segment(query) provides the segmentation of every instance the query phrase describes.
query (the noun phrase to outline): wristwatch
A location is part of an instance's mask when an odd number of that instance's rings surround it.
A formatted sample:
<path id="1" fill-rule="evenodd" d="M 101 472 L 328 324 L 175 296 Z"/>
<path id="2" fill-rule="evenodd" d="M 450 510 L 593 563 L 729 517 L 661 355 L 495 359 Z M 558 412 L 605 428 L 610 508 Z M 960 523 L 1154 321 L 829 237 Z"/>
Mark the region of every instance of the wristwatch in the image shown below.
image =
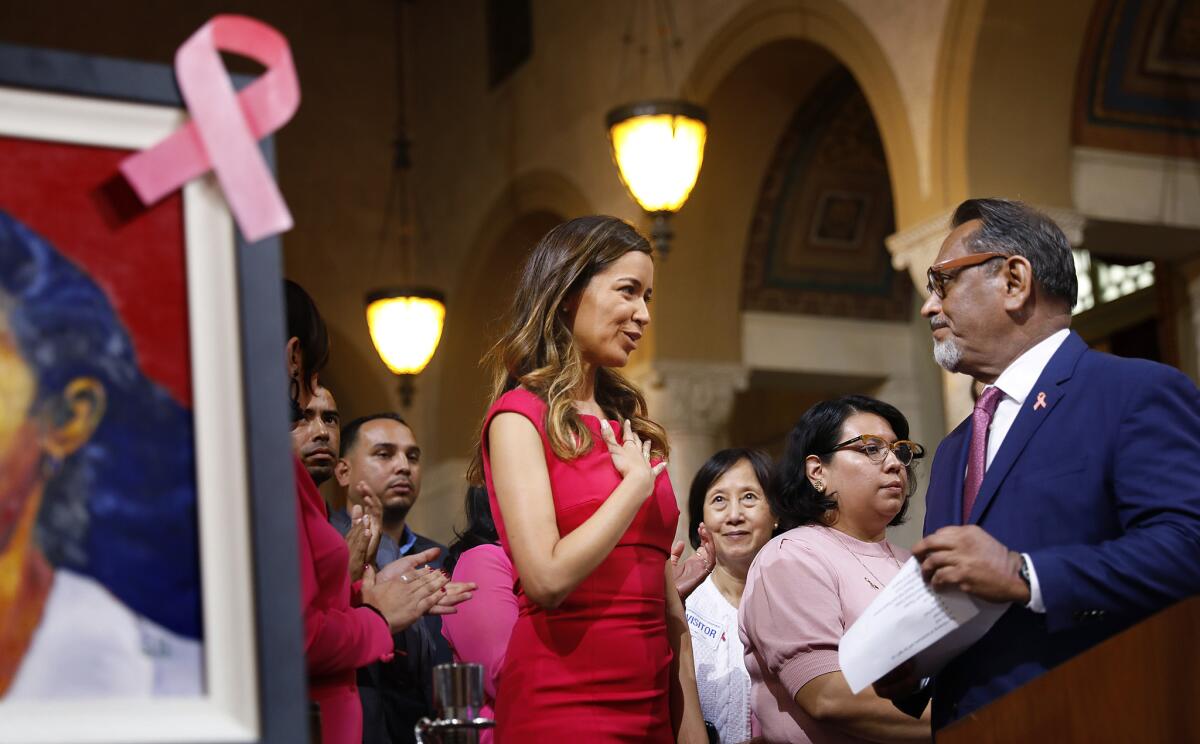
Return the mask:
<path id="1" fill-rule="evenodd" d="M 1018 574 L 1021 580 L 1025 583 L 1028 588 L 1032 589 L 1030 573 L 1030 568 L 1028 559 L 1025 554 L 1019 554 L 1021 559 L 1020 568 L 1019 566 Z"/>

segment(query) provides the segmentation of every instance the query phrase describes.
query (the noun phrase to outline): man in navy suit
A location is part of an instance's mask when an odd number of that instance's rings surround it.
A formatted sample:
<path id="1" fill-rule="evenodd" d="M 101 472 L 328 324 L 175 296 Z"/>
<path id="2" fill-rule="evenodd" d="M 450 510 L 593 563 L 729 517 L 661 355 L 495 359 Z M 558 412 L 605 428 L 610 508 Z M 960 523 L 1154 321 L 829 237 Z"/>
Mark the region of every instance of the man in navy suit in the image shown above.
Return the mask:
<path id="1" fill-rule="evenodd" d="M 921 309 L 933 332 L 936 361 L 947 370 L 968 374 L 984 386 L 973 414 L 941 442 L 933 461 L 927 497 L 926 537 L 912 549 L 932 587 L 955 587 L 989 601 L 1012 604 L 982 639 L 943 669 L 923 691 L 933 696 L 933 724 L 936 729 L 983 706 L 1152 613 L 1200 591 L 1200 392 L 1185 375 L 1166 365 L 1094 352 L 1069 327 L 1078 287 L 1069 243 L 1053 220 L 1018 202 L 979 198 L 959 205 L 952 228 L 929 272 L 930 297 Z M 924 703 L 895 672 L 876 686 L 905 709 L 919 712 Z"/>

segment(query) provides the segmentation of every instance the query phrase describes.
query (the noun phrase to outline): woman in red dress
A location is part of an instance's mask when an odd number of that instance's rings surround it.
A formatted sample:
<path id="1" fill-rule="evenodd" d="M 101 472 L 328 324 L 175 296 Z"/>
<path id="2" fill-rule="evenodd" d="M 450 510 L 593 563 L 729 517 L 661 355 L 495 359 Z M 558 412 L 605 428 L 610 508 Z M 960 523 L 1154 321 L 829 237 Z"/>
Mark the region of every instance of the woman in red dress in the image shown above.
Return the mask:
<path id="1" fill-rule="evenodd" d="M 667 444 L 664 430 L 648 418 L 642 393 L 613 370 L 626 364 L 648 325 L 654 269 L 648 242 L 625 222 L 611 217 L 582 217 L 556 227 L 538 243 L 527 263 L 513 303 L 509 328 L 488 355 L 495 375 L 491 406 L 483 422 L 480 455 L 471 475 L 486 480 L 502 545 L 516 566 L 519 613 L 499 676 L 496 712 L 498 742 L 540 742 L 568 736 L 572 743 L 706 741 L 695 688 L 689 635 L 668 557 L 679 514 L 669 478 L 664 475 Z"/>

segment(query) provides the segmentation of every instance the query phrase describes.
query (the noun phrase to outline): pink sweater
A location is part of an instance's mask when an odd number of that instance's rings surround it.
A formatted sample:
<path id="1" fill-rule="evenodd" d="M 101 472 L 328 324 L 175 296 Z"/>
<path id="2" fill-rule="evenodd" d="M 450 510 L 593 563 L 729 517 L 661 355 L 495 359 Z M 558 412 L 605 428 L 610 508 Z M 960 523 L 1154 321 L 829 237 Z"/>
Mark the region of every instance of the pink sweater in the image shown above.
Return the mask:
<path id="1" fill-rule="evenodd" d="M 498 674 L 518 612 L 517 600 L 514 594 L 515 570 L 502 548 L 497 545 L 481 545 L 463 552 L 454 568 L 452 580 L 459 582 L 475 582 L 478 587 L 471 600 L 458 606 L 457 613 L 443 616 L 442 633 L 452 647 L 456 661 L 483 664 L 486 701 L 482 715 L 494 719 L 493 706 L 498 685 Z M 490 744 L 493 735 L 490 730 L 480 736 L 480 744 Z"/>
<path id="2" fill-rule="evenodd" d="M 360 607 L 360 584 L 351 585 L 348 570 L 349 553 L 344 538 L 329 524 L 325 502 L 299 459 L 293 457 L 297 503 L 299 563 L 305 630 L 305 649 L 309 699 L 320 704 L 322 733 L 324 744 L 359 744 L 362 740 L 363 721 L 361 704 L 356 685 L 356 669 L 376 661 L 390 659 L 394 649 L 394 642 L 387 622 L 371 609 Z"/>
<path id="3" fill-rule="evenodd" d="M 793 529 L 771 540 L 758 554 L 749 571 L 739 610 L 739 631 L 745 650 L 746 667 L 751 679 L 751 706 L 768 742 L 855 742 L 860 740 L 812 720 L 794 700 L 796 693 L 815 677 L 839 670 L 838 651 L 839 640 L 889 580 L 895 576 L 910 553 L 885 541 L 878 543 L 863 542 L 829 528 L 811 525 Z"/>

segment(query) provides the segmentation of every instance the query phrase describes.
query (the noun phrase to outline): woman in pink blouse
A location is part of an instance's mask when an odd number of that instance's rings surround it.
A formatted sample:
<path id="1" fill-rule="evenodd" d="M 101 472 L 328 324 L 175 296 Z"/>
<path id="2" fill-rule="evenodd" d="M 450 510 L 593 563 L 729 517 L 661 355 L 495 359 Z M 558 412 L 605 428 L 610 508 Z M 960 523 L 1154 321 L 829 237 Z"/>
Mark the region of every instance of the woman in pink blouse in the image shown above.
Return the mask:
<path id="1" fill-rule="evenodd" d="M 471 582 L 478 587 L 471 602 L 461 606 L 456 614 L 443 617 L 442 632 L 453 650 L 455 661 L 481 664 L 484 668 L 485 705 L 482 711 L 484 717 L 493 718 L 499 670 L 518 614 L 518 604 L 514 592 L 515 570 L 499 543 L 499 538 L 491 513 L 487 489 L 481 486 L 473 486 L 468 489 L 466 502 L 467 526 L 450 547 L 443 567 L 456 582 Z M 480 744 L 492 744 L 493 731 L 487 730 L 480 735 Z"/>
<path id="2" fill-rule="evenodd" d="M 804 414 L 789 435 L 785 453 L 777 469 L 768 498 L 785 531 L 762 548 L 749 571 L 739 611 L 739 626 L 752 687 L 751 704 L 767 742 L 906 742 L 930 740 L 929 711 L 919 720 L 907 716 L 869 689 L 852 695 L 839 667 L 838 650 L 841 637 L 909 557 L 909 552 L 888 542 L 885 528 L 902 522 L 915 486 L 913 467 L 925 450 L 910 440 L 907 419 L 892 405 L 860 395 L 817 403 Z"/>

